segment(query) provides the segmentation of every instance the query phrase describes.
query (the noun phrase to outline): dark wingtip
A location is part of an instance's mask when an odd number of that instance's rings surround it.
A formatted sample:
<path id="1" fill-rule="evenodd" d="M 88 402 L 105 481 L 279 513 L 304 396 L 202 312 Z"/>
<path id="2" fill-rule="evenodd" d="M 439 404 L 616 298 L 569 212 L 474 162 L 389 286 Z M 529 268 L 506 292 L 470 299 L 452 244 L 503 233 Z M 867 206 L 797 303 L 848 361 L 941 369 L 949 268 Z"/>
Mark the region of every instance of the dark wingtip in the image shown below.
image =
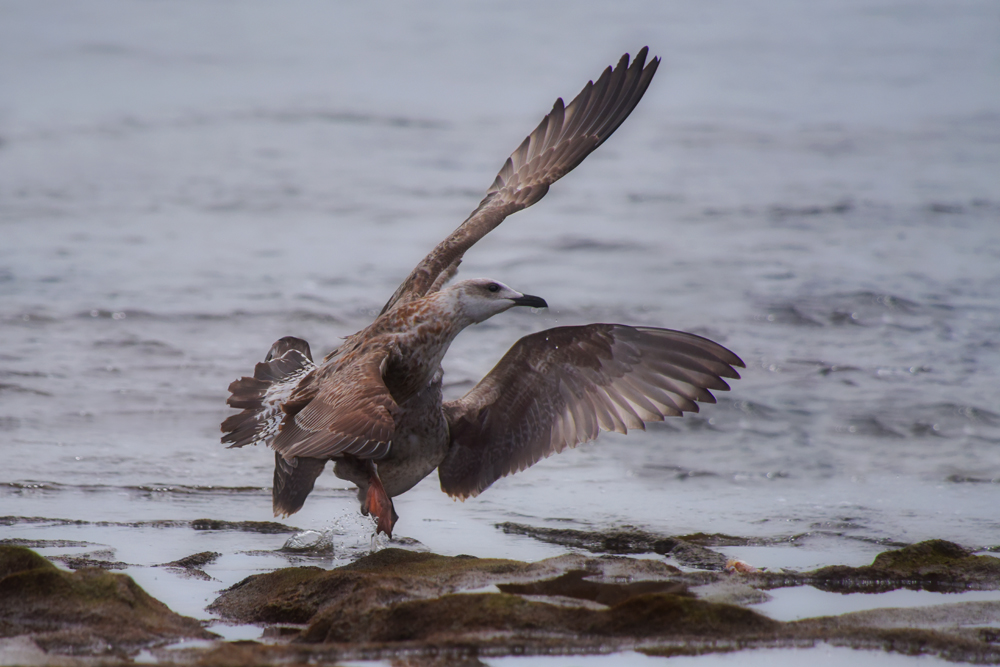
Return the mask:
<path id="1" fill-rule="evenodd" d="M 272 504 L 274 515 L 278 517 L 286 517 L 299 511 L 314 487 L 315 481 L 322 472 L 327 461 L 323 459 L 299 457 L 294 458 L 290 461 L 285 460 L 280 453 L 275 452 L 275 467 L 272 491 Z"/>
<path id="2" fill-rule="evenodd" d="M 640 62 L 640 67 L 644 69 L 648 67 L 652 67 L 654 71 L 662 59 L 658 56 L 654 56 L 650 58 L 648 63 L 645 62 L 647 58 L 649 50 L 649 46 L 643 46 L 636 54 L 633 60 L 633 63 Z"/>

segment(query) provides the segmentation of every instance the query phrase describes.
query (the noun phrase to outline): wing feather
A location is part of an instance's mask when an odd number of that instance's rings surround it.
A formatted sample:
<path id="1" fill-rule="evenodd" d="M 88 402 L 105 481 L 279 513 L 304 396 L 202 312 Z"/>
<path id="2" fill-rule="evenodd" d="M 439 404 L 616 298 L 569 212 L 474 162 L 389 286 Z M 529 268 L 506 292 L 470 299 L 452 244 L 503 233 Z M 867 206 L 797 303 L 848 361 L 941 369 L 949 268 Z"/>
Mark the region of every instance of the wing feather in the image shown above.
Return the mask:
<path id="1" fill-rule="evenodd" d="M 567 107 L 561 98 L 557 99 L 551 111 L 505 162 L 483 200 L 467 219 L 416 266 L 383 308 L 384 313 L 401 304 L 423 296 L 441 287 L 454 272 L 466 251 L 508 216 L 537 202 L 546 194 L 550 185 L 576 167 L 594 150 L 610 137 L 632 111 L 644 94 L 660 62 L 656 56 L 646 63 L 648 48 L 644 46 L 630 63 L 629 54 L 624 54 L 615 68 L 608 67 L 596 83 L 589 82 Z"/>
<path id="2" fill-rule="evenodd" d="M 388 453 L 395 428 L 395 418 L 399 410 L 382 378 L 383 363 L 388 352 L 381 349 L 374 350 L 336 368 L 334 381 L 329 377 L 316 379 L 310 386 L 301 388 L 299 396 L 292 395 L 285 407 L 286 413 L 280 431 L 271 443 L 273 449 L 289 460 L 295 457 L 326 458 L 347 454 L 362 458 L 380 458 Z"/>
<path id="3" fill-rule="evenodd" d="M 734 367 L 744 367 L 741 359 L 719 344 L 696 335 L 672 330 L 609 324 L 555 328 L 522 338 L 477 386 L 459 400 L 444 404 L 452 445 L 438 471 L 443 491 L 461 498 L 478 495 L 500 477 L 525 469 L 542 458 L 597 437 L 601 430 L 625 433 L 631 428 L 644 429 L 644 423 L 699 410 L 696 402 L 715 402 L 709 389 L 729 390 L 722 378 L 740 378 Z"/>

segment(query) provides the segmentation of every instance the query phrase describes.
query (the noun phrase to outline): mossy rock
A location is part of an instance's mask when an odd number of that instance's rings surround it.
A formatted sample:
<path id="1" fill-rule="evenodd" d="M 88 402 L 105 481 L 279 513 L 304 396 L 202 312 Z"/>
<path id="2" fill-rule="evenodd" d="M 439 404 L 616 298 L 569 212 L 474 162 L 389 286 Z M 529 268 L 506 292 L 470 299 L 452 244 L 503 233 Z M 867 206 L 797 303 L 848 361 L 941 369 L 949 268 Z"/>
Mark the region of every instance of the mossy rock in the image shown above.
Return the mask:
<path id="1" fill-rule="evenodd" d="M 895 551 L 883 552 L 876 557 L 871 566 L 873 570 L 877 570 L 901 577 L 939 577 L 960 574 L 966 577 L 970 576 L 995 577 L 1000 583 L 1000 558 L 989 556 L 973 556 L 972 552 L 952 542 L 937 539 L 918 543 Z"/>
<path id="2" fill-rule="evenodd" d="M 249 622 L 309 624 L 297 641 L 309 643 L 367 644 L 480 641 L 483 637 L 555 637 L 571 646 L 583 637 L 626 638 L 742 635 L 772 629 L 777 624 L 759 614 L 736 606 L 694 600 L 684 586 L 662 581 L 597 583 L 585 578 L 600 573 L 577 569 L 560 573 L 547 566 L 580 565 L 579 561 L 561 559 L 533 564 L 507 560 L 451 557 L 388 548 L 330 572 L 314 567 L 289 568 L 248 578 L 224 592 L 209 608 L 228 618 Z M 454 594 L 462 590 L 476 589 L 492 583 L 515 592 L 529 592 L 562 598 L 561 604 L 505 593 Z M 583 563 L 621 569 L 626 566 L 617 559 L 609 563 L 598 559 Z M 634 561 L 644 573 L 646 561 Z M 522 581 L 513 586 L 501 582 Z"/>
<path id="3" fill-rule="evenodd" d="M 808 582 L 820 589 L 838 592 L 879 592 L 902 588 L 947 592 L 969 589 L 1000 589 L 1000 558 L 989 556 L 976 556 L 970 551 L 952 542 L 937 539 L 922 542 L 878 555 L 870 566 L 857 567 L 833 566 L 819 569 L 807 575 Z"/>
<path id="4" fill-rule="evenodd" d="M 47 650 L 67 651 L 77 653 L 111 653 L 132 651 L 152 642 L 185 638 L 211 638 L 215 636 L 203 629 L 197 620 L 176 614 L 159 601 L 151 597 L 128 576 L 94 568 L 68 572 L 59 569 L 37 554 L 23 547 L 0 546 L 0 637 L 31 635 L 35 642 Z"/>
<path id="5" fill-rule="evenodd" d="M 376 572 L 381 575 L 444 578 L 448 578 L 476 573 L 487 575 L 511 573 L 523 570 L 528 565 L 520 561 L 466 556 L 447 557 L 435 554 L 410 551 L 396 548 L 388 548 L 368 555 L 337 570 L 344 572 Z"/>
<path id="6" fill-rule="evenodd" d="M 255 623 L 308 623 L 323 608 L 334 607 L 357 615 L 371 608 L 415 598 L 428 597 L 465 588 L 475 588 L 496 576 L 512 574 L 529 568 L 529 564 L 503 559 L 482 559 L 462 556 L 449 557 L 390 548 L 371 554 L 348 565 L 332 570 L 315 567 L 296 567 L 248 577 L 228 589 L 209 606 L 209 610 L 231 620 Z"/>
<path id="7" fill-rule="evenodd" d="M 514 595 L 492 593 L 455 595 L 404 602 L 357 616 L 329 608 L 320 614 L 300 638 L 305 642 L 369 643 L 404 642 L 458 642 L 502 634 L 514 639 L 529 639 L 538 635 L 562 637 L 568 644 L 581 637 L 600 637 L 626 639 L 693 637 L 732 637 L 772 630 L 782 625 L 752 611 L 730 605 L 710 603 L 670 594 L 643 595 L 606 609 L 561 606 L 527 599 Z"/>
<path id="8" fill-rule="evenodd" d="M 0 549 L 0 579 L 19 572 L 40 569 L 57 569 L 52 563 L 32 550 L 24 547 L 2 545 Z"/>
<path id="9" fill-rule="evenodd" d="M 576 654 L 637 650 L 656 655 L 738 650 L 756 646 L 808 646 L 820 640 L 848 646 L 998 662 L 1000 653 L 991 634 L 974 635 L 966 626 L 970 618 L 979 623 L 1000 619 L 1000 606 L 987 602 L 940 606 L 931 616 L 912 616 L 912 610 L 880 610 L 788 623 L 776 621 L 743 606 L 694 598 L 689 586 L 710 577 L 714 581 L 737 581 L 744 586 L 801 585 L 814 582 L 816 573 L 758 573 L 743 575 L 717 573 L 683 573 L 662 563 L 618 557 L 589 558 L 575 553 L 529 564 L 510 560 L 452 557 L 387 549 L 335 570 L 292 568 L 250 577 L 225 592 L 211 608 L 245 622 L 295 623 L 307 626 L 298 636 L 283 633 L 289 644 L 225 646 L 226 660 L 308 662 L 409 657 L 439 659 L 445 665 L 486 655 Z M 872 566 L 843 569 L 856 585 L 862 577 L 931 574 L 929 566 L 990 568 L 967 551 L 950 544 L 930 542 L 880 556 Z M 221 647 L 202 657 L 207 661 L 224 659 Z M 481 592 L 487 583 L 497 586 L 501 592 Z M 896 571 L 915 557 L 918 563 Z"/>

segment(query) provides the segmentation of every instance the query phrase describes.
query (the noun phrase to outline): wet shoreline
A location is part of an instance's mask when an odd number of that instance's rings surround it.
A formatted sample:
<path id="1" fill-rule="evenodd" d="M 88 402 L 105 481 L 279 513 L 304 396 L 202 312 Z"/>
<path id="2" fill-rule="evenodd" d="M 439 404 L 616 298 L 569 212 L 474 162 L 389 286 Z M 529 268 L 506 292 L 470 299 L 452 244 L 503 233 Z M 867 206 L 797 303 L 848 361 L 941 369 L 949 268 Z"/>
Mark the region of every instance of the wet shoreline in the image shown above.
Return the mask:
<path id="1" fill-rule="evenodd" d="M 116 631 L 99 619 L 116 612 L 114 598 L 50 598 L 53 577 L 63 577 L 72 590 L 96 590 L 94 582 L 112 576 L 99 573 L 131 566 L 114 561 L 114 549 L 92 551 L 82 558 L 50 557 L 91 581 L 83 589 L 28 550 L 96 546 L 86 542 L 9 540 L 0 545 L 0 596 L 9 602 L 3 615 L 7 635 L 22 639 L 4 641 L 5 655 L 29 655 L 50 664 L 85 664 L 92 657 L 129 662 L 141 652 L 160 663 L 208 664 L 223 659 L 233 665 L 305 659 L 312 661 L 385 660 L 406 654 L 414 664 L 432 664 L 443 656 L 490 659 L 508 655 L 592 655 L 636 651 L 650 656 L 691 655 L 775 647 L 806 648 L 822 643 L 859 649 L 940 656 L 952 661 L 1000 663 L 1000 558 L 976 554 L 944 540 L 928 541 L 881 553 L 870 566 L 831 566 L 810 572 L 763 571 L 697 544 L 748 543 L 745 537 L 697 535 L 681 538 L 630 530 L 602 534 L 562 531 L 559 542 L 576 542 L 582 549 L 532 563 L 511 560 L 438 556 L 411 542 L 406 550 L 391 545 L 335 568 L 312 566 L 328 561 L 333 545 L 280 550 L 288 560 L 305 564 L 249 576 L 228 586 L 200 615 L 201 623 L 183 620 L 155 621 L 153 634 L 137 636 L 135 628 Z M 754 609 L 766 609 L 774 590 L 823 590 L 866 598 L 863 610 L 828 616 L 814 591 L 814 614 L 801 610 L 795 622 L 776 621 Z M 208 551 L 158 565 L 181 582 L 187 578 L 220 583 L 207 573 L 223 554 Z M 947 592 L 941 603 L 902 608 L 880 608 L 879 594 L 901 589 Z M 271 523 L 241 524 L 204 520 L 190 524 L 192 530 L 276 532 Z M 659 560 L 637 559 L 613 553 L 686 552 L 684 570 Z M 204 626 L 230 641 L 175 643 L 179 637 L 211 639 Z M 691 552 L 699 552 L 701 567 L 692 568 Z M 548 541 L 557 536 L 543 531 L 535 537 Z M 507 524 L 503 531 L 528 529 Z M 77 604 L 69 617 L 61 610 Z"/>

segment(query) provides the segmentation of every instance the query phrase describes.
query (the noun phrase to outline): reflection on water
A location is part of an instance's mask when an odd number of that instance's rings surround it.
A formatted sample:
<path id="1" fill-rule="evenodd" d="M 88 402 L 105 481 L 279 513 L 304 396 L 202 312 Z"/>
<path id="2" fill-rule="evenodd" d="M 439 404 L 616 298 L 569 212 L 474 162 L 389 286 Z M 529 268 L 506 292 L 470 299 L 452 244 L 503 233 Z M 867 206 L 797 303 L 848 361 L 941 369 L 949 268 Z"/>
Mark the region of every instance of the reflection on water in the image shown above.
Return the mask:
<path id="1" fill-rule="evenodd" d="M 290 10 L 259 2 L 242 6 L 247 33 L 221 30 L 224 5 L 154 6 L 107 1 L 57 27 L 33 4 L 4 9 L 5 75 L 18 94 L 0 100 L 0 356 L 0 536 L 37 543 L 48 556 L 102 552 L 175 610 L 200 617 L 216 592 L 250 573 L 298 562 L 335 566 L 370 547 L 370 527 L 358 517 L 353 491 L 328 473 L 286 532 L 195 528 L 195 520 L 270 521 L 271 456 L 266 450 L 226 451 L 218 441 L 228 383 L 251 369 L 278 336 L 301 335 L 321 355 L 368 322 L 414 263 L 472 209 L 507 154 L 559 96 L 572 94 L 604 65 L 648 42 L 666 65 L 623 129 L 535 208 L 512 218 L 467 256 L 462 276 L 490 275 L 547 298 L 549 312 L 506 314 L 461 335 L 446 361 L 448 392 L 459 395 L 482 376 L 518 337 L 545 327 L 596 321 L 667 326 L 707 335 L 739 353 L 749 368 L 716 405 L 624 438 L 610 436 L 548 460 L 464 503 L 452 502 L 430 478 L 397 501 L 404 547 L 534 560 L 561 553 L 561 548 L 495 529 L 501 521 L 595 530 L 628 524 L 663 534 L 720 533 L 768 540 L 766 547 L 726 548 L 734 556 L 771 568 L 865 563 L 885 547 L 938 536 L 975 548 L 1000 547 L 1000 406 L 995 385 L 1000 366 L 1000 107 L 994 73 L 979 63 L 996 62 L 995 6 L 968 2 L 961 12 L 917 2 L 896 18 L 865 3 L 784 7 L 780 31 L 770 7 L 689 8 L 576 6 L 539 40 L 525 26 L 557 20 L 510 6 L 499 17 L 458 7 L 422 32 L 403 6 L 396 18 L 314 3 Z M 332 535 L 333 553 L 305 555 L 280 550 L 295 528 Z M 221 552 L 202 581 L 153 566 L 204 551 Z M 796 40 L 821 26 L 828 41 Z"/>

